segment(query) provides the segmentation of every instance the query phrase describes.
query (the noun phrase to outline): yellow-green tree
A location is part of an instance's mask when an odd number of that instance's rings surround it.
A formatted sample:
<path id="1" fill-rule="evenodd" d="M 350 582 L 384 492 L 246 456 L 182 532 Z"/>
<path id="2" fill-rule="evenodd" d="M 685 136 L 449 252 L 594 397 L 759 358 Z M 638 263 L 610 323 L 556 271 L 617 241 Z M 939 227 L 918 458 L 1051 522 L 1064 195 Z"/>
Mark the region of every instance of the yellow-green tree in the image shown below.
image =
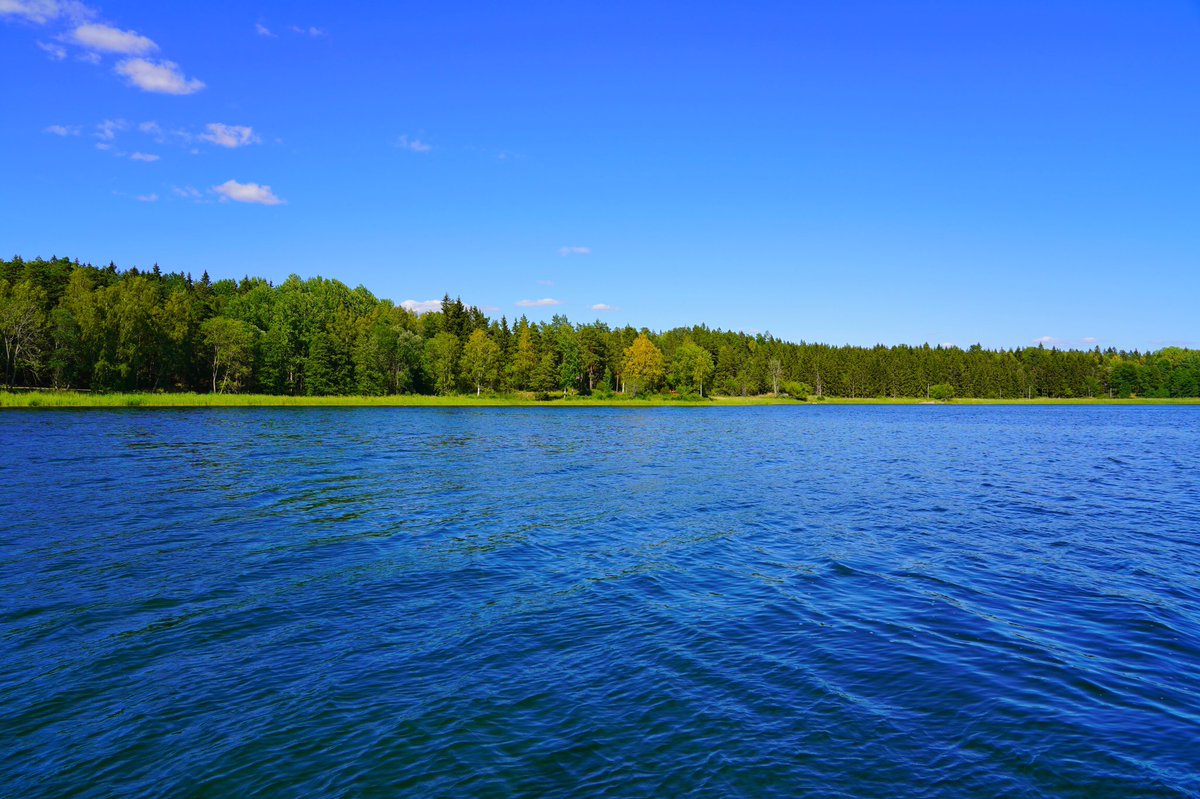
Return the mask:
<path id="1" fill-rule="evenodd" d="M 626 391 L 634 394 L 655 389 L 663 378 L 665 371 L 663 354 L 644 332 L 637 337 L 624 353 L 623 374 Z"/>
<path id="2" fill-rule="evenodd" d="M 251 376 L 255 341 L 259 331 L 249 323 L 221 316 L 217 316 L 205 321 L 200 327 L 200 332 L 211 353 L 211 388 L 214 393 L 237 392 Z"/>
<path id="3" fill-rule="evenodd" d="M 426 354 L 435 383 L 436 390 L 440 394 L 446 394 L 453 391 L 456 383 L 456 374 L 460 348 L 459 339 L 451 333 L 441 332 L 426 342 Z"/>
<path id="4" fill-rule="evenodd" d="M 688 338 L 677 348 L 672 367 L 673 382 L 680 387 L 691 387 L 696 389 L 702 398 L 704 395 L 704 384 L 711 376 L 714 370 L 712 355 L 705 349 L 695 343 L 692 339 Z"/>
<path id="5" fill-rule="evenodd" d="M 485 331 L 478 329 L 473 331 L 464 347 L 461 360 L 463 373 L 474 383 L 479 397 L 483 387 L 487 386 L 490 390 L 494 385 L 498 375 L 501 357 L 501 352 L 499 347 Z"/>
<path id="6" fill-rule="evenodd" d="M 28 368 L 35 371 L 40 360 L 42 345 L 47 326 L 46 316 L 42 309 L 46 301 L 44 292 L 28 281 L 21 281 L 10 287 L 9 282 L 0 278 L 0 343 L 3 347 L 5 366 L 4 381 L 11 388 L 21 368 Z"/>
<path id="7" fill-rule="evenodd" d="M 522 391 L 531 387 L 539 361 L 531 330 L 527 320 L 523 315 L 516 328 L 517 347 L 509 368 L 512 387 Z"/>

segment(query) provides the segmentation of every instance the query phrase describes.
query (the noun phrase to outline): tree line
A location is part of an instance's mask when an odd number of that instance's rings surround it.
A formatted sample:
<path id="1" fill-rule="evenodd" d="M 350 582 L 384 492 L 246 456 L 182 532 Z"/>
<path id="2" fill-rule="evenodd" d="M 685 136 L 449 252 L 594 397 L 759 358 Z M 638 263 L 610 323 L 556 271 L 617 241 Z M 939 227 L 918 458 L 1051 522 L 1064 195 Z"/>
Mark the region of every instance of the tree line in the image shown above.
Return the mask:
<path id="1" fill-rule="evenodd" d="M 846 397 L 1190 397 L 1200 396 L 1200 351 L 1171 347 L 1149 353 L 1028 347 L 1008 350 L 919 346 L 831 346 L 696 326 L 657 332 L 596 322 L 575 325 L 561 314 L 546 322 L 491 317 L 446 295 L 438 311 L 419 314 L 336 280 L 292 276 L 277 285 L 260 278 L 224 279 L 151 269 L 100 267 L 60 258 L 25 260 L 0 261 L 0 324 L 5 386 L 103 391 L 199 391 L 307 395 L 517 392 L 594 394 L 670 392 L 694 396 L 780 394 Z"/>

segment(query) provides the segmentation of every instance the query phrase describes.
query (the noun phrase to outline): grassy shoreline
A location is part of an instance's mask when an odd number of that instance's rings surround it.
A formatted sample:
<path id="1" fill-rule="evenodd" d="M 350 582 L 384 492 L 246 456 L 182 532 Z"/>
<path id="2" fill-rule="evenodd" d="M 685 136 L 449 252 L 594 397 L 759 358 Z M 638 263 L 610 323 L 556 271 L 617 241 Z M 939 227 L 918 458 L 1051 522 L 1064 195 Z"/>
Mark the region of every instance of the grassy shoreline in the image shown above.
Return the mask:
<path id="1" fill-rule="evenodd" d="M 750 397 L 721 397 L 689 400 L 669 397 L 629 398 L 573 397 L 542 401 L 519 395 L 499 395 L 476 397 L 472 395 L 430 396 L 421 395 L 300 397 L 244 394 L 142 393 L 98 394 L 54 391 L 0 392 L 0 408 L 111 408 L 134 407 L 167 408 L 238 407 L 439 407 L 443 408 L 518 407 L 560 408 L 581 407 L 626 407 L 630 408 L 683 407 L 701 408 L 788 405 L 796 407 L 819 407 L 823 405 L 923 405 L 927 404 L 1044 406 L 1092 405 L 1117 406 L 1200 406 L 1200 398 L 1174 399 L 1131 398 L 1127 399 L 1089 398 L 1065 399 L 1007 399 L 961 398 L 948 403 L 934 403 L 918 398 L 831 398 L 808 402 L 770 396 Z"/>

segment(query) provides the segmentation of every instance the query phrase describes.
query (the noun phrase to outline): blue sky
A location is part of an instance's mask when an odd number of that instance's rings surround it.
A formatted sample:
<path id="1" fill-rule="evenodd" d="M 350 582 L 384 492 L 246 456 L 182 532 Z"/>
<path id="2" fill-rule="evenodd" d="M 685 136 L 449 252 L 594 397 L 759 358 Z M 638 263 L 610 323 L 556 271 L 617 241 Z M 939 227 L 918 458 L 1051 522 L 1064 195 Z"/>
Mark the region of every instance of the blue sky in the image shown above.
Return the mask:
<path id="1" fill-rule="evenodd" d="M 1188 2 L 1024 2 L 494 3 L 161 3 L 0 0 L 0 249 L 27 257 L 58 255 L 227 276 L 327 275 L 398 301 L 438 299 L 447 291 L 494 314 L 568 317 L 659 328 L 696 322 L 835 344 L 920 343 L 1020 347 L 1041 339 L 1064 346 L 1151 348 L 1200 340 L 1200 5 Z"/>

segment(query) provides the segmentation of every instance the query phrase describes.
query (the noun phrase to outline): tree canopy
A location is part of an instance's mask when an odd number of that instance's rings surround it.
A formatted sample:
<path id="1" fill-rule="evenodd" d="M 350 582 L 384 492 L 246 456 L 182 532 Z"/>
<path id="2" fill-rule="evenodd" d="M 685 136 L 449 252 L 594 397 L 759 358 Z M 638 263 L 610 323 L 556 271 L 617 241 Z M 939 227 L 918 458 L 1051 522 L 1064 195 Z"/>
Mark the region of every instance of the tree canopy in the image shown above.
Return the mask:
<path id="1" fill-rule="evenodd" d="M 506 391 L 579 393 L 668 391 L 686 394 L 749 395 L 780 391 L 842 397 L 1080 397 L 1095 396 L 1200 397 L 1200 351 L 1171 347 L 1154 352 L 1053 349 L 1040 346 L 998 350 L 912 345 L 861 347 L 782 341 L 768 334 L 753 335 L 699 325 L 658 332 L 596 321 L 580 325 L 560 315 L 547 322 L 497 319 L 446 295 L 439 309 L 420 315 L 337 280 L 292 276 L 277 285 L 260 278 L 220 279 L 161 270 L 96 266 L 62 258 L 24 260 L 0 261 L 0 381 L 9 386 L 87 389 L 99 391 L 214 391 L 301 395 L 327 395 Z"/>

